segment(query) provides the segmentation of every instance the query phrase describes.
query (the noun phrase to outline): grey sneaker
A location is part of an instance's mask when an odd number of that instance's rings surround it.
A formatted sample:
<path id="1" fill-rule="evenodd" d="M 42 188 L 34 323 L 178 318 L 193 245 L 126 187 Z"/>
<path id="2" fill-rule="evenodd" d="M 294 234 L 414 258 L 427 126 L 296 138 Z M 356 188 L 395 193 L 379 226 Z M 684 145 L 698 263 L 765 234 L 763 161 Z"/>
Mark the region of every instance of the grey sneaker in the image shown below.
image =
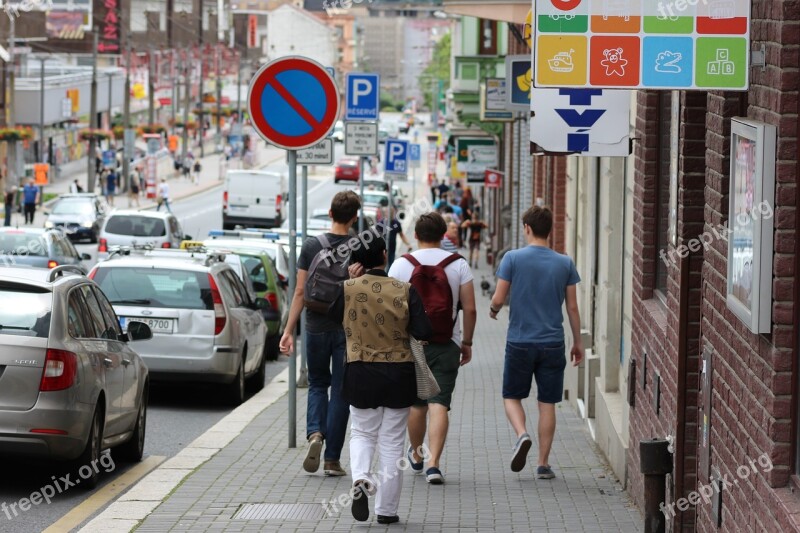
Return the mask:
<path id="1" fill-rule="evenodd" d="M 303 467 L 306 472 L 313 473 L 319 469 L 320 463 L 320 459 L 323 443 L 322 434 L 316 433 L 310 436 L 308 443 L 308 448 L 306 457 L 303 463 Z"/>
<path id="2" fill-rule="evenodd" d="M 523 470 L 525 466 L 528 453 L 531 447 L 532 443 L 529 433 L 526 433 L 520 436 L 514 448 L 511 464 L 511 470 L 514 472 L 519 472 Z"/>
<path id="3" fill-rule="evenodd" d="M 537 468 L 536 477 L 539 479 L 552 479 L 556 477 L 553 471 L 550 466 L 538 466 Z"/>

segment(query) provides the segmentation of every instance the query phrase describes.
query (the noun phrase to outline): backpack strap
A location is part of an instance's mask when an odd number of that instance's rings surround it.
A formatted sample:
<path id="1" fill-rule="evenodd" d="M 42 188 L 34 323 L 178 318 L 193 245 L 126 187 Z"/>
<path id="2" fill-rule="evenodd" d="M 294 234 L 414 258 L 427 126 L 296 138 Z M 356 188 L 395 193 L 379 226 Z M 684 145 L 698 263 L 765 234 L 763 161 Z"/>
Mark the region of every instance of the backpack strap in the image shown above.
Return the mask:
<path id="1" fill-rule="evenodd" d="M 332 247 L 327 237 L 324 233 L 322 233 L 317 236 L 317 239 L 323 248 L 324 249 L 331 249 Z"/>
<path id="2" fill-rule="evenodd" d="M 417 267 L 421 266 L 420 262 L 412 255 L 409 253 L 405 253 L 402 257 L 412 264 L 412 266 Z"/>
<path id="3" fill-rule="evenodd" d="M 454 253 L 449 256 L 440 262 L 437 266 L 443 269 L 447 267 L 449 265 L 458 260 L 463 258 L 460 254 L 456 253 Z"/>

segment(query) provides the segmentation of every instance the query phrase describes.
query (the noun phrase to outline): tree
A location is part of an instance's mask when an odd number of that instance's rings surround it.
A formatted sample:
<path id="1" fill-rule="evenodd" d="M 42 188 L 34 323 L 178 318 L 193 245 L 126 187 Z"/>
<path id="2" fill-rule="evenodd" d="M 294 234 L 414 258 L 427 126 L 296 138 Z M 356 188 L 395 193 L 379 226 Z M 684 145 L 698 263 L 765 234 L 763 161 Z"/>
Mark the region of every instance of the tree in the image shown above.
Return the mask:
<path id="1" fill-rule="evenodd" d="M 431 101 L 433 93 L 437 92 L 437 88 L 433 85 L 438 83 L 441 90 L 439 94 L 446 92 L 449 87 L 450 82 L 451 50 L 451 35 L 449 32 L 442 36 L 435 44 L 431 61 L 423 71 L 418 80 L 419 85 L 424 95 L 424 101 L 425 107 L 432 109 Z"/>

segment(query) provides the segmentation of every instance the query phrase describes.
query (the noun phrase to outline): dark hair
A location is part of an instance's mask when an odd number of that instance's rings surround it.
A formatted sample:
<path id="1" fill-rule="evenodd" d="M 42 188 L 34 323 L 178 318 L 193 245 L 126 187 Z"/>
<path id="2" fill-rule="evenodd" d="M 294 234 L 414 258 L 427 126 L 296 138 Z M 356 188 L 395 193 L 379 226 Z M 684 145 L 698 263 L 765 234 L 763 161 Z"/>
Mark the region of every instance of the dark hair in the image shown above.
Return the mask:
<path id="1" fill-rule="evenodd" d="M 383 266 L 385 263 L 384 251 L 386 250 L 386 242 L 380 227 L 375 226 L 359 233 L 358 237 L 361 242 L 360 246 L 354 248 L 351 255 L 351 263 L 360 263 L 366 270 Z"/>
<path id="2" fill-rule="evenodd" d="M 441 215 L 436 212 L 432 212 L 421 215 L 418 219 L 415 226 L 415 230 L 417 237 L 420 242 L 431 243 L 436 243 L 441 241 L 447 230 L 447 225 Z"/>
<path id="3" fill-rule="evenodd" d="M 350 223 L 357 215 L 358 211 L 361 206 L 361 201 L 354 191 L 341 191 L 333 197 L 330 208 L 333 221 L 337 223 L 344 224 Z"/>
<path id="4" fill-rule="evenodd" d="M 552 230 L 553 220 L 551 210 L 547 207 L 533 206 L 526 211 L 522 218 L 523 223 L 532 229 L 531 230 L 534 236 L 540 238 L 547 238 Z"/>

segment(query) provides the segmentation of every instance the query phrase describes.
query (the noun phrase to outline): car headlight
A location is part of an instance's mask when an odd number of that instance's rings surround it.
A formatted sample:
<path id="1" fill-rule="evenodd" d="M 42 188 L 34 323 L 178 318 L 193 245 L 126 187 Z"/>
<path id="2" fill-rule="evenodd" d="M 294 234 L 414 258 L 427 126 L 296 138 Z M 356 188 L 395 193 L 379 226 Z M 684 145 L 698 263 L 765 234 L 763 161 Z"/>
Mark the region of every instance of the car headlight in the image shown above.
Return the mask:
<path id="1" fill-rule="evenodd" d="M 86 228 L 90 228 L 93 226 L 93 222 L 91 221 L 85 221 L 81 223 L 82 226 Z"/>
<path id="2" fill-rule="evenodd" d="M 46 221 L 44 225 L 45 228 L 53 228 L 54 226 L 54 224 L 50 221 Z"/>

